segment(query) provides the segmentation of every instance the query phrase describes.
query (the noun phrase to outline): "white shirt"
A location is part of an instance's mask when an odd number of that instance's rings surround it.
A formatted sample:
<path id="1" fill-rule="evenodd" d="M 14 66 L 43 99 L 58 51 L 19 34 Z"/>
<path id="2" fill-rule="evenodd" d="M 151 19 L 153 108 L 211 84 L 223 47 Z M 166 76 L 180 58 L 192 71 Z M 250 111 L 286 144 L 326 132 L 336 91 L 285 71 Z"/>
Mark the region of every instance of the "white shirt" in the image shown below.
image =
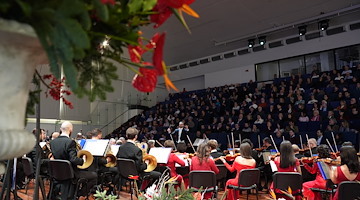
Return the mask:
<path id="1" fill-rule="evenodd" d="M 183 128 L 178 128 L 178 143 L 182 141 L 181 138 L 181 136 Z"/>

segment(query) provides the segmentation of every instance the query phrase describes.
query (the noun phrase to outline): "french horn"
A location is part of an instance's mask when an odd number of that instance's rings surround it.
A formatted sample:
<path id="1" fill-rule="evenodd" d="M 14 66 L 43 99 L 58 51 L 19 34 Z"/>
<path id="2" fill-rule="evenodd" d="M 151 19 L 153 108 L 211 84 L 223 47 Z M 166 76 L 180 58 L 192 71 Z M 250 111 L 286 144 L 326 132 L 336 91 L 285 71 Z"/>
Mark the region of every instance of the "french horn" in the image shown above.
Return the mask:
<path id="1" fill-rule="evenodd" d="M 154 170 L 157 166 L 157 161 L 155 157 L 151 155 L 148 154 L 143 156 L 143 161 L 145 161 L 143 162 L 148 161 L 147 164 L 147 168 L 143 171 L 146 172 L 150 172 Z"/>
<path id="2" fill-rule="evenodd" d="M 110 157 L 110 161 L 106 164 L 105 163 L 105 167 L 115 167 L 117 163 L 117 158 L 110 149 L 109 149 L 106 154 L 105 157 L 106 161 L 108 157 L 109 159 Z"/>
<path id="3" fill-rule="evenodd" d="M 80 169 L 85 169 L 89 167 L 90 167 L 93 162 L 94 158 L 92 154 L 88 151 L 84 150 L 80 150 L 79 152 L 78 150 L 77 157 L 81 158 L 85 155 L 86 157 L 86 159 L 85 162 L 81 165 L 76 166 Z"/>

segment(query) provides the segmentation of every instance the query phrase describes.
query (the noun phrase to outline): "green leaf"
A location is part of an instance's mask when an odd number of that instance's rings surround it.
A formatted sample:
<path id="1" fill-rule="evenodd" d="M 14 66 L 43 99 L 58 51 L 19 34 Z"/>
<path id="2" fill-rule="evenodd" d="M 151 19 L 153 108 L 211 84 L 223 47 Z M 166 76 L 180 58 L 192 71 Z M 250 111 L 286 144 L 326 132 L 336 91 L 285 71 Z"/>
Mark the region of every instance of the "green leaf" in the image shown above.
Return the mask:
<path id="1" fill-rule="evenodd" d="M 61 5 L 57 11 L 57 15 L 60 16 L 65 16 L 69 18 L 73 18 L 74 20 L 79 21 L 84 28 L 85 30 L 89 30 L 91 27 L 91 21 L 88 12 L 85 5 L 82 1 L 76 0 L 63 0 Z"/>
<path id="2" fill-rule="evenodd" d="M 109 17 L 109 12 L 107 6 L 101 3 L 100 0 L 92 0 L 93 3 L 95 8 L 97 17 L 98 17 L 103 21 L 108 21 Z"/>
<path id="3" fill-rule="evenodd" d="M 155 5 L 156 5 L 157 1 L 158 0 L 144 0 L 143 3 L 143 11 L 148 11 L 152 10 Z"/>
<path id="4" fill-rule="evenodd" d="M 64 38 L 64 40 L 68 39 L 69 40 L 78 48 L 90 48 L 90 41 L 87 34 L 82 27 L 78 22 L 72 19 L 66 18 L 59 18 L 58 21 L 61 26 L 62 26 L 63 30 L 66 34 L 66 38 Z"/>
<path id="5" fill-rule="evenodd" d="M 31 6 L 27 3 L 20 0 L 16 0 L 16 3 L 19 5 L 23 12 L 26 17 L 30 17 L 31 13 Z"/>
<path id="6" fill-rule="evenodd" d="M 172 9 L 172 10 L 175 15 L 183 25 L 188 31 L 191 35 L 191 32 L 183 16 L 182 12 L 178 12 L 178 10 L 176 9 Z"/>
<path id="7" fill-rule="evenodd" d="M 143 4 L 143 0 L 130 0 L 128 4 L 129 12 L 131 14 L 135 13 L 139 11 L 140 11 Z"/>

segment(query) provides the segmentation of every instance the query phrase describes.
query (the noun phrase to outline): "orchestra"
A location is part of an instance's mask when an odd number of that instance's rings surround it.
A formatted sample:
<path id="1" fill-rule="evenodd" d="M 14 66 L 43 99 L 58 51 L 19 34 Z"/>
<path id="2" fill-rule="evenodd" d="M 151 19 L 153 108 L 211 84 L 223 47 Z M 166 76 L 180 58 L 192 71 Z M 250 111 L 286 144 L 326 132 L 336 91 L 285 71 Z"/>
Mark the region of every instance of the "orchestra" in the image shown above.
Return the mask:
<path id="1" fill-rule="evenodd" d="M 64 122 L 61 126 L 59 136 L 45 143 L 46 137 L 45 131 L 40 135 L 41 163 L 46 163 L 50 159 L 62 159 L 71 161 L 77 178 L 87 178 L 87 183 L 78 195 L 88 195 L 95 192 L 93 187 L 98 187 L 104 184 L 103 174 L 107 173 L 111 178 L 105 181 L 113 183 L 112 192 L 116 193 L 115 187 L 121 186 L 123 182 L 118 171 L 120 166 L 116 166 L 116 158 L 124 158 L 134 160 L 136 168 L 141 178 L 139 179 L 140 191 L 143 191 L 161 177 L 159 170 L 161 166 L 168 167 L 170 176 L 178 183 L 188 187 L 188 172 L 199 170 L 207 170 L 219 173 L 218 165 L 224 165 L 228 171 L 226 186 L 222 189 L 227 191 L 225 199 L 229 200 L 238 199 L 240 194 L 236 191 L 227 188 L 227 185 L 237 185 L 241 169 L 259 168 L 264 173 L 265 185 L 260 182 L 258 187 L 277 191 L 267 179 L 277 172 L 297 172 L 302 173 L 300 165 L 311 174 L 316 174 L 315 179 L 303 183 L 303 196 L 310 200 L 322 200 L 321 194 L 311 190 L 311 188 L 326 189 L 328 181 L 332 181 L 336 184 L 346 180 L 360 180 L 360 171 L 358 155 L 351 142 L 345 142 L 339 152 L 330 142 L 335 142 L 335 138 L 324 139 L 327 143 L 323 144 L 306 135 L 306 142 L 301 143 L 301 147 L 286 140 L 282 141 L 278 149 L 272 137 L 256 138 L 260 147 L 254 148 L 252 141 L 247 138 L 235 142 L 233 135 L 229 135 L 229 149 L 222 151 L 217 140 L 207 138 L 195 148 L 183 122 L 178 124 L 184 128 L 179 132 L 169 132 L 168 139 L 162 143 L 155 139 L 138 142 L 139 131 L 135 128 L 131 127 L 126 130 L 126 140 L 120 143 L 108 140 L 103 156 L 93 155 L 88 151 L 81 149 L 85 146 L 80 140 L 76 141 L 70 138 L 73 128 L 71 122 Z M 155 156 L 149 155 L 151 148 L 170 148 L 171 152 L 168 156 L 166 163 L 157 163 Z M 69 183 L 61 182 L 57 190 L 51 191 L 55 197 L 61 195 L 61 199 L 70 199 L 73 191 Z M 97 128 L 88 133 L 92 136 L 90 140 L 104 140 L 102 131 Z M 36 162 L 36 148 L 26 156 Z M 42 164 L 41 173 L 46 176 L 46 165 Z M 204 194 L 205 199 L 210 198 L 212 194 L 208 192 Z M 178 168 L 189 169 L 184 173 L 180 172 Z M 84 139 L 85 143 L 91 142 Z"/>

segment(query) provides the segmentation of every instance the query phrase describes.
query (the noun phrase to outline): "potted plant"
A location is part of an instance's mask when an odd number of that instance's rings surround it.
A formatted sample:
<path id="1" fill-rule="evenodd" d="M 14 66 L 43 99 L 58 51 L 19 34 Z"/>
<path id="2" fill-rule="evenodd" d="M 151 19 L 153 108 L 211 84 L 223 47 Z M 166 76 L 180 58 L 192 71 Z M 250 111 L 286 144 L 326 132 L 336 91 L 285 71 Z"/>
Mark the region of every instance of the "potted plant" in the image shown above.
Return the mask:
<path id="1" fill-rule="evenodd" d="M 137 89 L 144 92 L 151 92 L 155 87 L 158 76 L 164 76 L 167 88 L 176 89 L 167 76 L 167 69 L 162 57 L 162 53 L 165 40 L 165 33 L 157 33 L 149 40 L 145 39 L 139 31 L 139 27 L 153 24 L 156 28 L 163 23 L 174 13 L 187 29 L 183 16 L 184 12 L 196 17 L 199 17 L 189 6 L 195 0 L 1 0 L 0 5 L 0 84 L 2 84 L 3 97 L 0 102 L 0 110 L 1 114 L 0 125 L 0 160 L 21 156 L 31 150 L 35 143 L 35 138 L 23 129 L 30 82 L 34 76 L 40 81 L 46 84 L 45 79 L 50 77 L 44 77 L 35 71 L 36 66 L 42 64 L 48 64 L 53 75 L 52 79 L 56 79 L 55 90 L 50 94 L 56 99 L 64 98 L 62 87 L 66 85 L 79 97 L 88 96 L 91 101 L 97 98 L 104 99 L 107 92 L 113 91 L 111 81 L 117 78 L 115 63 L 120 63 L 136 72 L 132 85 Z M 147 52 L 153 52 L 152 60 L 146 62 L 141 56 Z M 122 58 L 124 49 L 129 50 L 130 60 Z M 36 102 L 35 95 L 30 95 L 30 106 Z"/>

